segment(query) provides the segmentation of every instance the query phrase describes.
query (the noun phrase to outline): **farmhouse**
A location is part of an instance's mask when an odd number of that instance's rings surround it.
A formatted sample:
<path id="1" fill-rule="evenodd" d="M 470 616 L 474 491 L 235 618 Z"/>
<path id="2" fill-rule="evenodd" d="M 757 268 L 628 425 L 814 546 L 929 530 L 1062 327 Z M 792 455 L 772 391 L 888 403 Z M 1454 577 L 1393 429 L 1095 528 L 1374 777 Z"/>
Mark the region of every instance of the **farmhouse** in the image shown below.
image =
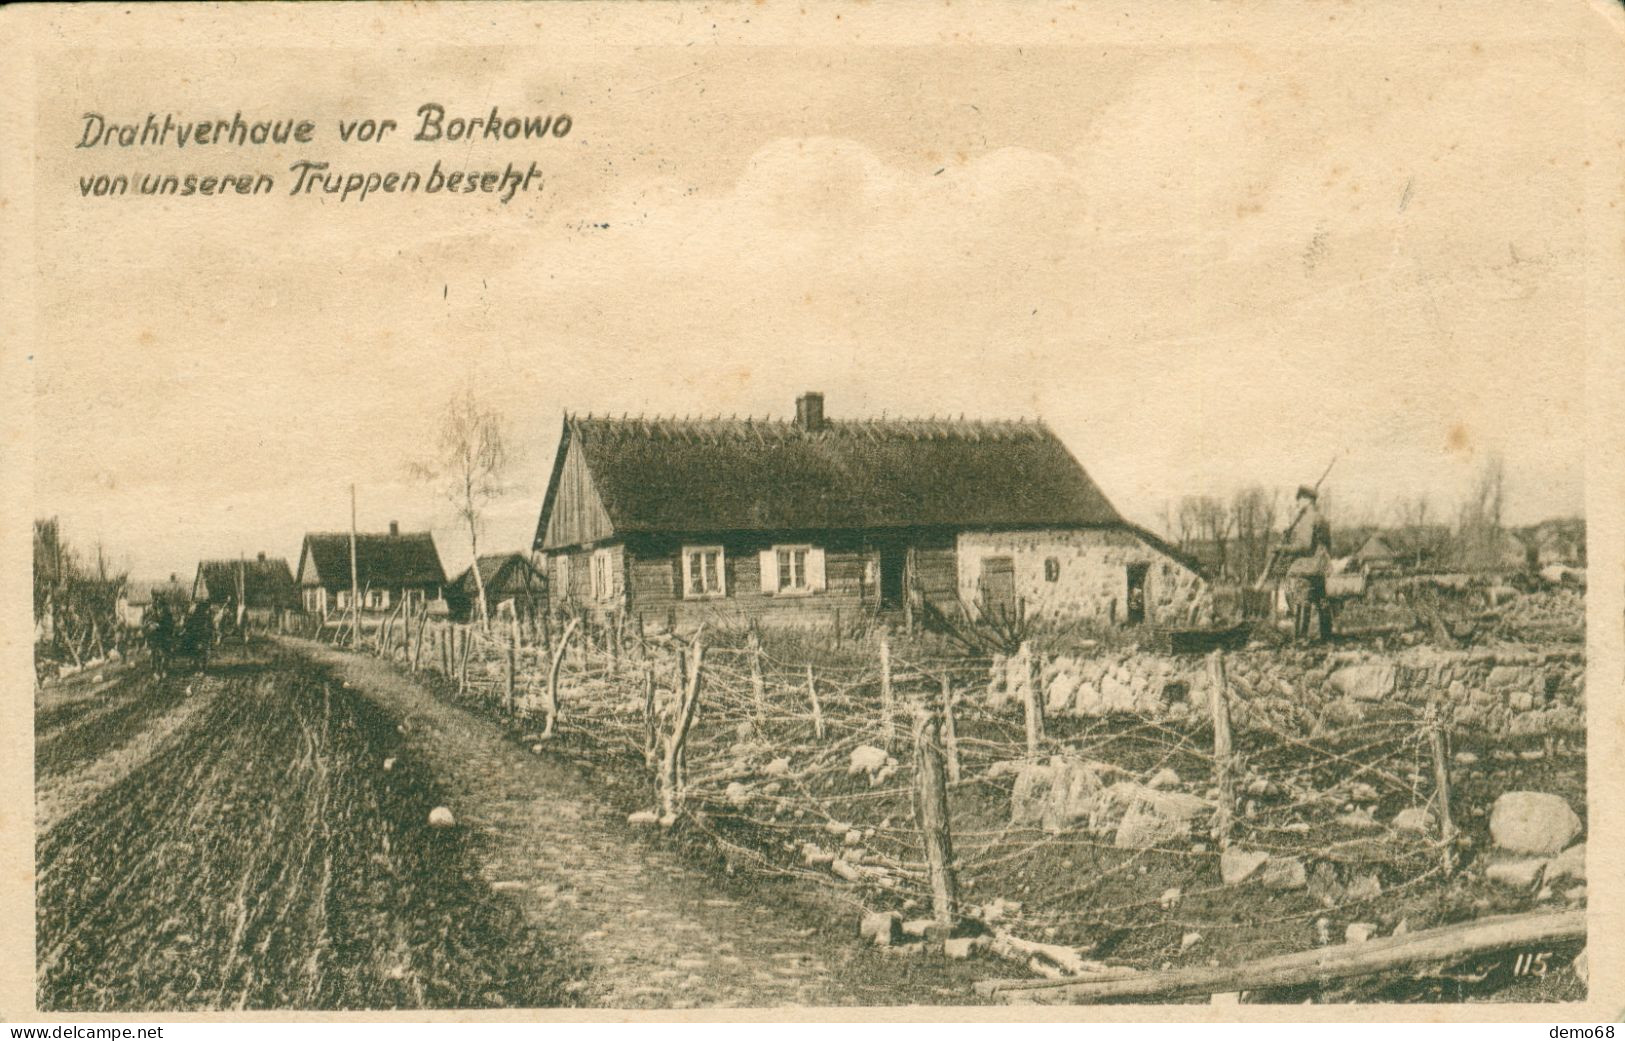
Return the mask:
<path id="1" fill-rule="evenodd" d="M 301 601 L 292 571 L 284 558 L 269 558 L 262 551 L 254 560 L 240 559 L 205 560 L 199 563 L 191 594 L 193 600 L 207 602 L 216 607 L 243 607 L 248 618 L 257 622 L 267 622 L 285 610 L 299 610 Z"/>
<path id="2" fill-rule="evenodd" d="M 445 576 L 431 532 L 400 532 L 398 524 L 391 521 L 388 533 L 359 533 L 355 537 L 355 572 L 363 611 L 386 612 L 407 598 L 414 609 L 445 610 Z M 351 609 L 351 533 L 307 533 L 302 546 L 297 579 L 305 611 L 326 616 L 330 610 L 347 611 Z"/>
<path id="3" fill-rule="evenodd" d="M 794 421 L 593 418 L 567 414 L 534 540 L 554 603 L 574 603 L 596 613 L 624 612 L 641 625 L 800 623 L 930 605 L 942 611 L 1040 615 L 1110 624 L 1186 622 L 1208 607 L 1207 587 L 1194 562 L 1121 517 L 1057 437 L 1040 421 L 826 420 L 821 393 L 799 397 Z"/>
<path id="4" fill-rule="evenodd" d="M 454 581 L 448 595 L 452 615 L 463 620 L 480 617 L 478 603 L 480 584 L 484 587 L 488 612 L 494 616 L 506 604 L 520 617 L 531 617 L 545 606 L 545 579 L 527 555 L 519 553 L 483 554 Z M 474 577 L 478 568 L 479 582 Z"/>

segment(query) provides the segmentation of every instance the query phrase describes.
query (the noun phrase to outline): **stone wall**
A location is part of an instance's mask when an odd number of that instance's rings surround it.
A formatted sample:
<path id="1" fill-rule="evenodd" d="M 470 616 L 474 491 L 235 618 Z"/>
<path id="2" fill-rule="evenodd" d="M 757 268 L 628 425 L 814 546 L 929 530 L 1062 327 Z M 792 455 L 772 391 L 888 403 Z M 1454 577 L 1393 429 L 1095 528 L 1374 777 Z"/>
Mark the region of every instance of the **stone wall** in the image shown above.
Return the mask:
<path id="1" fill-rule="evenodd" d="M 1029 616 L 1069 620 L 1079 619 L 1101 625 L 1120 623 L 1125 618 L 1128 566 L 1136 564 L 1148 565 L 1145 596 L 1148 623 L 1172 625 L 1204 624 L 1212 615 L 1208 585 L 1195 572 L 1126 529 L 963 532 L 957 540 L 959 595 L 968 604 L 978 600 L 982 560 L 991 557 L 1011 557 L 1015 573 L 1016 595 L 1024 601 Z"/>
<path id="2" fill-rule="evenodd" d="M 1584 732 L 1584 653 L 1571 646 L 1559 648 L 1513 647 L 1460 651 L 1418 647 L 1396 652 L 1332 651 L 1321 649 L 1252 649 L 1226 654 L 1225 666 L 1233 697 L 1232 718 L 1238 731 L 1255 721 L 1306 736 L 1326 732 L 1364 719 L 1374 707 L 1398 704 L 1420 708 L 1440 696 L 1451 709 L 1456 730 L 1512 737 Z M 1208 666 L 1204 657 L 1109 651 L 1087 657 L 1060 656 L 1044 661 L 1038 673 L 1050 716 L 1101 716 L 1119 712 L 1175 721 L 1208 715 Z M 1022 698 L 1022 668 L 996 658 L 991 671 L 987 694 L 994 706 Z"/>

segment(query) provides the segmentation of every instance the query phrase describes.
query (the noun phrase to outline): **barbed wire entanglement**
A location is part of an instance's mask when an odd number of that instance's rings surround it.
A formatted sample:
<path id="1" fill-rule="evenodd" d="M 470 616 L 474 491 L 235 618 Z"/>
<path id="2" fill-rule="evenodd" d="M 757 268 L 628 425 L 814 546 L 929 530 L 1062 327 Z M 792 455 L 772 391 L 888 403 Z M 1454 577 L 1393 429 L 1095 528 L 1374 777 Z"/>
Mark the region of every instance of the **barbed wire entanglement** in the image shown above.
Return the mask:
<path id="1" fill-rule="evenodd" d="M 974 657 L 877 629 L 834 650 L 807 638 L 782 647 L 751 632 L 632 635 L 621 623 L 500 618 L 486 627 L 404 617 L 385 621 L 362 642 L 406 668 L 430 672 L 454 695 L 487 706 L 522 734 L 565 743 L 647 780 L 647 806 L 628 823 L 697 830 L 738 868 L 812 881 L 871 916 L 893 912 L 899 929 L 976 930 L 1027 944 L 1013 949 L 1042 974 L 1066 972 L 1064 949 L 1139 967 L 1166 964 L 1200 942 L 1217 955 L 1283 923 L 1301 922 L 1306 939 L 1330 919 L 1354 920 L 1419 887 L 1449 883 L 1465 841 L 1448 792 L 1458 708 L 1472 709 L 1438 665 L 1327 658 L 1310 683 L 1261 668 L 1250 653 L 1150 657 L 1042 655 L 1028 647 L 1008 656 Z"/>

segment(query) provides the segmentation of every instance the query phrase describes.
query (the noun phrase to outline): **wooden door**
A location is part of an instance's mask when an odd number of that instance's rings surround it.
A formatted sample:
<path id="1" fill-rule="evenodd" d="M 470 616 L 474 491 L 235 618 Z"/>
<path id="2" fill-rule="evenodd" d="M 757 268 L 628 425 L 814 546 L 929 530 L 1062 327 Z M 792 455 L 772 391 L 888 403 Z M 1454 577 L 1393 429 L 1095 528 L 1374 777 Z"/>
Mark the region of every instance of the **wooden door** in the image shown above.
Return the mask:
<path id="1" fill-rule="evenodd" d="M 1013 557 L 989 557 L 982 560 L 979 582 L 979 607 L 984 617 L 992 619 L 1013 619 L 1017 612 L 1017 600 Z"/>

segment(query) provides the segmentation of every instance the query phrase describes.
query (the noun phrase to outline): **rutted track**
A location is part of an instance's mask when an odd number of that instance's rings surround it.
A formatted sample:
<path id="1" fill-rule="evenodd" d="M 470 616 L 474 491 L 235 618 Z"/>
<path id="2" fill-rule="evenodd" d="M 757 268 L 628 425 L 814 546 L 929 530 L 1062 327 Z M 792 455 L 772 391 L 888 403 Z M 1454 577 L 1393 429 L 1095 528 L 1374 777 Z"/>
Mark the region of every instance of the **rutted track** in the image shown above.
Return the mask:
<path id="1" fill-rule="evenodd" d="M 565 999 L 557 950 L 508 902 L 483 884 L 462 830 L 431 830 L 426 814 L 441 798 L 432 780 L 405 757 L 388 772 L 382 765 L 400 749 L 395 723 L 380 711 L 291 658 L 280 658 L 194 684 L 195 697 L 205 698 L 192 719 L 148 760 L 37 838 L 38 999 L 41 1009 L 124 1010 L 136 1009 L 450 1007 L 559 1004 Z M 91 749 L 96 742 L 79 739 L 58 749 Z M 90 734 L 112 733 L 110 724 L 96 723 Z M 117 709 L 127 721 L 146 709 Z M 147 692 L 163 703 L 165 683 Z"/>

